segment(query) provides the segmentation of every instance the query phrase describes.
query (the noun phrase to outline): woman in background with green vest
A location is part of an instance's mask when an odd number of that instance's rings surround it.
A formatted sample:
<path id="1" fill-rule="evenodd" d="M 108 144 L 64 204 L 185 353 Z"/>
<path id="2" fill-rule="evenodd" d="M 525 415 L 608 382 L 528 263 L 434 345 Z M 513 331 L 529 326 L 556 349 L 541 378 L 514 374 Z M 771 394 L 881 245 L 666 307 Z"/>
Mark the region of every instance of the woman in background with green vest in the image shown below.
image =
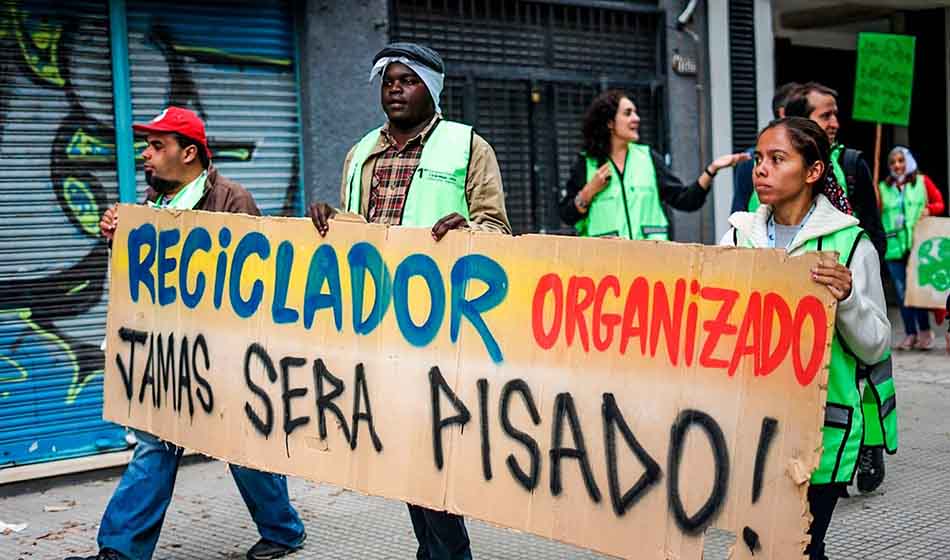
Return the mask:
<path id="1" fill-rule="evenodd" d="M 640 120 L 634 103 L 621 90 L 607 90 L 595 99 L 585 115 L 583 125 L 583 148 L 562 193 L 559 213 L 564 222 L 575 227 L 581 236 L 637 239 L 670 240 L 669 219 L 663 207 L 664 203 L 681 211 L 696 211 L 703 206 L 714 176 L 720 170 L 751 158 L 747 153 L 725 155 L 713 161 L 693 184 L 685 186 L 664 163 L 662 157 L 647 146 L 638 143 Z"/>
<path id="2" fill-rule="evenodd" d="M 823 450 L 818 467 L 812 474 L 808 495 L 813 522 L 809 531 L 812 537 L 806 553 L 813 560 L 826 560 L 824 539 L 837 501 L 853 478 L 864 431 L 864 423 L 857 374 L 860 364 L 877 364 L 885 357 L 890 341 L 890 325 L 887 317 L 877 252 L 856 218 L 841 211 L 823 192 L 830 183 L 824 179 L 829 167 L 830 144 L 827 136 L 817 124 L 808 119 L 793 117 L 774 121 L 760 133 L 755 151 L 754 186 L 762 204 L 755 213 L 737 212 L 730 217 L 731 228 L 719 244 L 755 248 L 783 248 L 792 256 L 814 251 L 837 251 L 839 260 L 823 260 L 811 270 L 811 280 L 825 286 L 838 301 L 830 365 L 823 437 Z M 888 394 L 882 394 L 885 400 L 893 396 L 893 384 L 888 371 L 879 380 Z"/>
<path id="3" fill-rule="evenodd" d="M 913 246 L 913 231 L 920 218 L 929 215 L 938 215 L 943 212 L 944 204 L 940 192 L 928 177 L 918 171 L 916 159 L 907 147 L 897 146 L 891 150 L 888 158 L 890 175 L 878 185 L 881 209 L 881 219 L 886 235 L 886 246 L 885 261 L 894 284 L 906 335 L 903 341 L 895 347 L 900 350 L 931 350 L 934 344 L 934 335 L 930 327 L 927 310 L 904 306 L 906 282 L 906 267 L 909 254 Z"/>

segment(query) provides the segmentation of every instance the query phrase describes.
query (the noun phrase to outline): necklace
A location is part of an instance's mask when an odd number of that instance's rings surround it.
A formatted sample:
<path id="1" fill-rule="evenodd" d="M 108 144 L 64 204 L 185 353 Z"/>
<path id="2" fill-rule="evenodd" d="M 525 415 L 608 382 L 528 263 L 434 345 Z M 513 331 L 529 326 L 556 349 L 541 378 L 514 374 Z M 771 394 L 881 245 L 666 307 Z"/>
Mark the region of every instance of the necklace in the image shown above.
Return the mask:
<path id="1" fill-rule="evenodd" d="M 767 232 L 769 247 L 771 248 L 775 248 L 776 240 L 775 229 L 774 212 L 771 212 L 767 221 Z M 816 208 L 816 204 L 814 202 L 808 212 L 798 226 L 799 231 L 802 229 L 814 212 Z M 786 245 L 784 249 L 788 249 L 794 239 L 794 236 Z"/>

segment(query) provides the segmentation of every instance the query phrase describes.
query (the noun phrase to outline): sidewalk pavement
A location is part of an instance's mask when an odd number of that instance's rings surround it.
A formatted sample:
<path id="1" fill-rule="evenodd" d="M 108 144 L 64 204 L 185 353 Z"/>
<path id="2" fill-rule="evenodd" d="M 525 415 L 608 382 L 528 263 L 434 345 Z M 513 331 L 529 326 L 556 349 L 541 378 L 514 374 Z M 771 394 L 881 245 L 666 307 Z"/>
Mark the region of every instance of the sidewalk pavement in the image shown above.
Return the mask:
<path id="1" fill-rule="evenodd" d="M 896 353 L 895 375 L 898 387 L 901 440 L 900 453 L 887 457 L 887 478 L 880 489 L 868 496 L 857 495 L 839 503 L 828 537 L 829 556 L 836 560 L 950 559 L 950 419 L 950 356 L 945 355 L 942 337 L 945 327 L 940 328 L 937 349 L 930 352 Z M 98 522 L 122 469 L 110 470 L 0 487 L 0 521 L 10 524 L 28 523 L 23 531 L 0 535 L 0 559 L 35 560 L 59 559 L 72 554 L 94 554 Z M 309 535 L 305 549 L 288 558 L 299 560 L 323 558 L 372 560 L 415 558 L 415 541 L 404 503 L 368 496 L 298 479 L 290 479 L 290 495 L 306 524 Z M 192 459 L 180 470 L 175 494 L 155 557 L 159 560 L 238 559 L 259 538 L 224 463 Z M 605 557 L 537 537 L 468 520 L 474 555 L 478 560 L 539 559 L 597 559 Z M 707 534 L 706 559 L 725 559 L 731 536 L 712 529 Z"/>

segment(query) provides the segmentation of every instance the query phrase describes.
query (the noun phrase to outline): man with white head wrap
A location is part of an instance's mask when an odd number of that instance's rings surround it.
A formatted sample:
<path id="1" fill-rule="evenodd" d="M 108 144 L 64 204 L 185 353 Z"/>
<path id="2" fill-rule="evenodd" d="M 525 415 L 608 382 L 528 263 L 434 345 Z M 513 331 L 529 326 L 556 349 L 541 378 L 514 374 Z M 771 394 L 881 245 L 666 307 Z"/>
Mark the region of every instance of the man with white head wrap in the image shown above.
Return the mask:
<path id="1" fill-rule="evenodd" d="M 444 87 L 444 65 L 440 55 L 435 51 L 424 46 L 411 43 L 393 43 L 382 50 L 374 58 L 374 65 L 370 73 L 370 82 L 379 76 L 381 79 L 387 67 L 394 62 L 399 62 L 409 67 L 423 82 L 427 88 L 434 104 L 436 113 L 441 114 L 440 101 L 441 93 Z"/>
<path id="2" fill-rule="evenodd" d="M 341 207 L 347 211 L 361 216 L 371 223 L 431 228 L 432 237 L 438 242 L 449 230 L 462 228 L 503 233 L 511 232 L 505 209 L 502 183 L 498 163 L 492 147 L 468 125 L 442 119 L 439 103 L 444 81 L 444 63 L 438 53 L 427 47 L 410 43 L 392 43 L 374 57 L 370 80 L 380 77 L 381 104 L 388 122 L 364 136 L 349 152 L 344 163 L 341 190 Z M 472 558 L 467 531 L 462 517 L 409 504 L 410 516 L 419 545 L 417 555 L 418 560 L 468 560 Z M 325 236 L 337 211 L 325 202 L 310 205 L 309 214 L 319 233 Z"/>

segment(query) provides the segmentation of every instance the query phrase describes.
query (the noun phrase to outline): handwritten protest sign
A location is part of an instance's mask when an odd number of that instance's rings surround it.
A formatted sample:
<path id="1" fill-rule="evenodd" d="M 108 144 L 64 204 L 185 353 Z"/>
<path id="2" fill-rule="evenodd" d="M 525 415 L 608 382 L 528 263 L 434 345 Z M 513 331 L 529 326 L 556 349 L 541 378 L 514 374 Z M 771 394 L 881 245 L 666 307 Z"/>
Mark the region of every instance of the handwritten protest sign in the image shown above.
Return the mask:
<path id="1" fill-rule="evenodd" d="M 427 230 L 335 222 L 324 240 L 307 220 L 168 211 L 123 205 L 113 247 L 104 416 L 220 459 L 458 513 L 625 558 L 701 558 L 703 530 L 714 525 L 739 535 L 734 558 L 799 558 L 807 538 L 807 480 L 818 463 L 834 308 L 830 293 L 807 280 L 816 257 L 788 258 L 784 252 L 534 235 L 516 237 L 455 231 L 436 244 Z"/>
<path id="2" fill-rule="evenodd" d="M 915 37 L 881 33 L 859 33 L 858 37 L 857 62 L 853 118 L 857 120 L 905 126 L 909 123 L 914 67 Z"/>
<path id="3" fill-rule="evenodd" d="M 914 229 L 913 248 L 908 259 L 907 270 L 907 283 L 905 299 L 905 305 L 923 308 L 941 309 L 945 307 L 948 295 L 950 295 L 950 218 L 932 217 L 925 217 L 918 222 Z"/>

